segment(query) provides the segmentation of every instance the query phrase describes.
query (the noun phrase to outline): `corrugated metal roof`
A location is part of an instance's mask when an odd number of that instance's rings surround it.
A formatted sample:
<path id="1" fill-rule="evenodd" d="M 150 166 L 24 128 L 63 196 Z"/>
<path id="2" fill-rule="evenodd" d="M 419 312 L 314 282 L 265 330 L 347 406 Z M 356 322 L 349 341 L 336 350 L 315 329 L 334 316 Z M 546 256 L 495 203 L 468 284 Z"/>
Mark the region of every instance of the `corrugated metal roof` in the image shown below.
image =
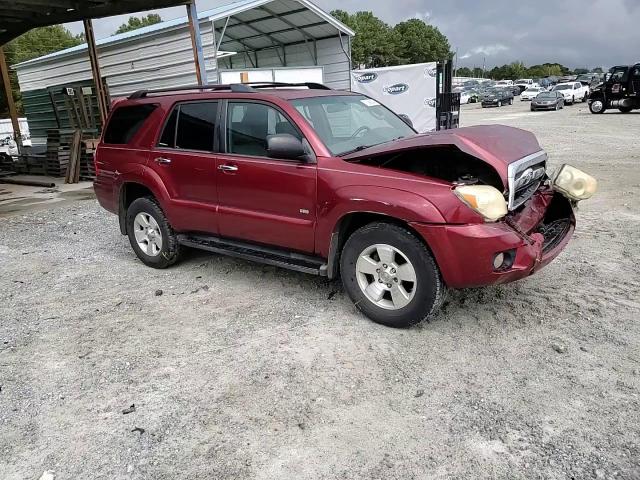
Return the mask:
<path id="1" fill-rule="evenodd" d="M 279 44 L 283 45 L 328 37 L 337 30 L 343 34 L 352 36 L 356 34 L 345 25 L 318 7 L 308 0 L 233 0 L 206 11 L 198 12 L 199 21 L 210 20 L 215 21 L 231 17 L 221 49 L 238 51 L 265 48 Z M 96 42 L 98 48 L 180 27 L 188 22 L 187 17 L 182 17 L 101 39 Z M 35 64 L 87 50 L 87 43 L 56 52 L 14 65 L 14 68 Z M 216 25 L 216 30 L 222 30 L 223 25 Z M 232 45 L 239 48 L 230 49 Z M 241 33 L 239 27 L 244 29 Z"/>

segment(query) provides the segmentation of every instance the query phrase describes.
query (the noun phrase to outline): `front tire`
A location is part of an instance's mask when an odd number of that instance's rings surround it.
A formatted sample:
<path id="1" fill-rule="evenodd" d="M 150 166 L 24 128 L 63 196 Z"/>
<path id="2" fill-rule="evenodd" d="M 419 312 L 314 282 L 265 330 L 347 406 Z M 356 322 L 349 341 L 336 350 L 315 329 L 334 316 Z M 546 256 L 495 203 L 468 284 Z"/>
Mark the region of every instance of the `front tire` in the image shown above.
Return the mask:
<path id="1" fill-rule="evenodd" d="M 628 113 L 632 111 L 633 109 L 630 107 L 620 107 L 618 108 L 621 113 Z"/>
<path id="2" fill-rule="evenodd" d="M 160 206 L 153 197 L 145 197 L 134 200 L 127 210 L 126 217 L 127 232 L 131 246 L 138 257 L 144 264 L 152 268 L 163 269 L 173 265 L 180 257 L 180 246 L 177 237 Z"/>
<path id="3" fill-rule="evenodd" d="M 341 255 L 341 276 L 346 291 L 358 309 L 376 323 L 395 328 L 408 328 L 430 317 L 441 306 L 445 293 L 445 287 L 438 268 L 429 250 L 416 236 L 403 227 L 386 223 L 372 223 L 361 228 L 352 234 L 346 242 Z"/>
<path id="4" fill-rule="evenodd" d="M 605 112 L 606 108 L 603 100 L 601 99 L 595 99 L 589 104 L 589 109 L 592 114 L 602 114 Z"/>

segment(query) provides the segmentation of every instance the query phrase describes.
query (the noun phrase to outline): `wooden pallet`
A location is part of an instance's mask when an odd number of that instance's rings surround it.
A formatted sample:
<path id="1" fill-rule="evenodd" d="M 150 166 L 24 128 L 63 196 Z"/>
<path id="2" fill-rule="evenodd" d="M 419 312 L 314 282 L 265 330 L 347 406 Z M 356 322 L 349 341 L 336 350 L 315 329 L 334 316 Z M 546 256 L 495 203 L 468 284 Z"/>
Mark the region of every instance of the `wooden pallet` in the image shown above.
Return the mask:
<path id="1" fill-rule="evenodd" d="M 69 167 L 72 155 L 72 143 L 75 130 L 71 129 L 52 129 L 47 131 L 47 148 L 46 159 L 44 168 L 47 175 L 58 177 L 66 177 Z M 95 138 L 97 131 L 90 130 L 82 132 L 82 142 L 79 165 L 80 165 L 79 178 L 86 180 L 91 180 L 95 179 L 95 171 L 93 163 L 93 154 L 98 142 Z"/>

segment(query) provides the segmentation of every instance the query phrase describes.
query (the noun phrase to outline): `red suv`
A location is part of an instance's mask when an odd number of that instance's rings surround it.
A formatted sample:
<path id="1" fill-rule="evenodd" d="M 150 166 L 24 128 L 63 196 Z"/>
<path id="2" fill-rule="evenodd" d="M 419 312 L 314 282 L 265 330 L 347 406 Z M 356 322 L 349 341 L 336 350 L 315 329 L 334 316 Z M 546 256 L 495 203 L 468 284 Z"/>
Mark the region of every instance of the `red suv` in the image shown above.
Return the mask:
<path id="1" fill-rule="evenodd" d="M 121 230 L 142 262 L 154 268 L 165 268 L 177 261 L 182 247 L 194 247 L 318 275 L 342 279 L 345 289 L 358 308 L 374 321 L 393 327 L 411 326 L 430 316 L 440 306 L 447 288 L 466 288 L 508 282 L 526 277 L 553 260 L 570 240 L 575 224 L 573 205 L 595 193 L 596 180 L 570 166 L 563 166 L 553 180 L 546 175 L 546 156 L 532 133 L 504 126 L 480 126 L 419 135 L 406 120 L 371 98 L 314 84 L 256 84 L 196 87 L 167 91 L 140 91 L 114 105 L 97 152 L 95 190 L 101 206 L 119 216 Z"/>

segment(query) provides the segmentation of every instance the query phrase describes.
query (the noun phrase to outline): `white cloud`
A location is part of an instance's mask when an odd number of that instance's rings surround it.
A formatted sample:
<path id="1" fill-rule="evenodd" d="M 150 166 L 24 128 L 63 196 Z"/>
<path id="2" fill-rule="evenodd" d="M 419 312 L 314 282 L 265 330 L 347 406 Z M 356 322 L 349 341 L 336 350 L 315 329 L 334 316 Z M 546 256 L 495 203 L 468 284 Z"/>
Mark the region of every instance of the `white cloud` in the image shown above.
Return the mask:
<path id="1" fill-rule="evenodd" d="M 414 18 L 422 20 L 428 23 L 432 17 L 432 12 L 430 11 L 426 11 L 422 12 L 418 12 L 408 18 Z"/>
<path id="2" fill-rule="evenodd" d="M 505 51 L 509 50 L 509 47 L 502 44 L 496 43 L 498 44 L 479 46 L 472 49 L 460 56 L 460 59 L 466 59 L 476 55 L 493 56 Z"/>

